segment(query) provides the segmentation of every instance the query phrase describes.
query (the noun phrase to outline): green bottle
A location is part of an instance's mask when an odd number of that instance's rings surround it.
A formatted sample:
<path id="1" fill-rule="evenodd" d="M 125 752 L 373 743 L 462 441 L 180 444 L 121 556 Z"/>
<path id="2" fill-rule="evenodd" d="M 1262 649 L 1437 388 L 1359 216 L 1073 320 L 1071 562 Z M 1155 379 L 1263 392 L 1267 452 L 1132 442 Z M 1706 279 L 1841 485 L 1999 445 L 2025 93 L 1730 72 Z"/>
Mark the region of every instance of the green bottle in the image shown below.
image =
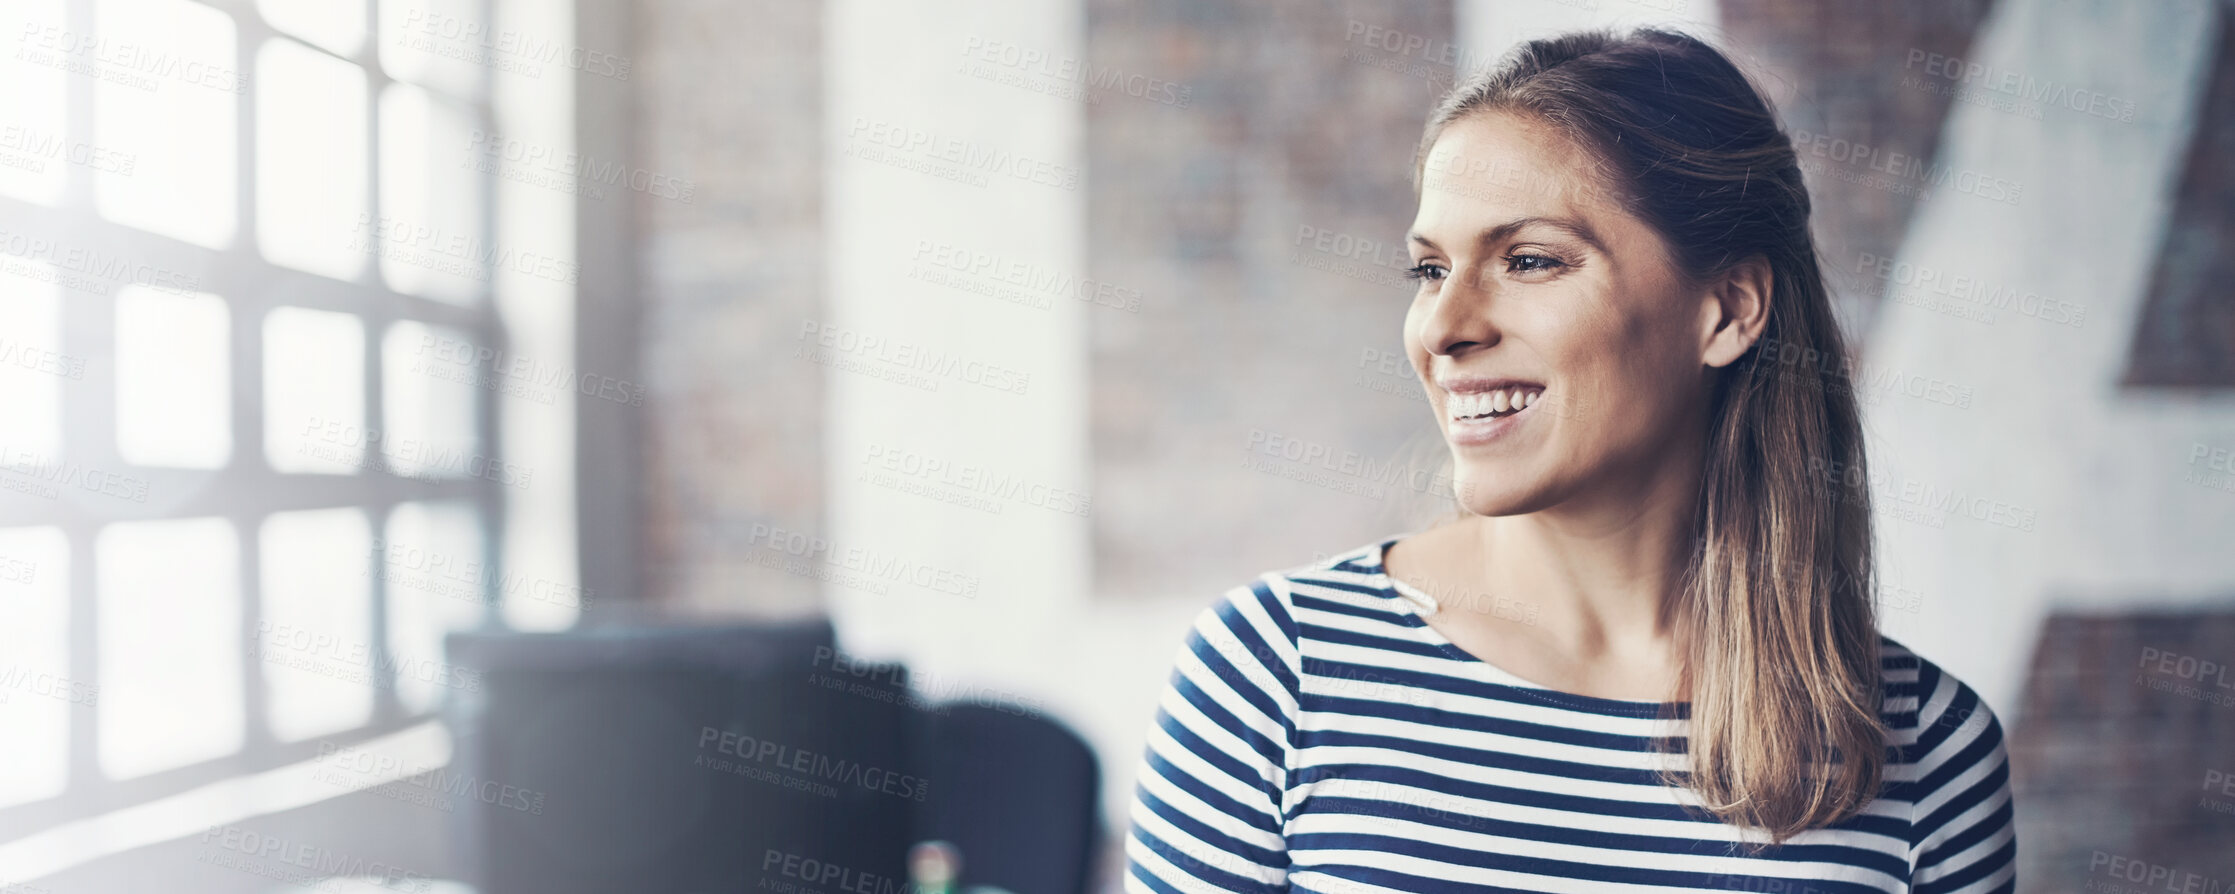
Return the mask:
<path id="1" fill-rule="evenodd" d="M 962 856 L 958 848 L 951 843 L 939 840 L 926 840 L 918 843 L 911 848 L 908 859 L 911 887 L 909 894 L 954 894 L 962 863 Z"/>

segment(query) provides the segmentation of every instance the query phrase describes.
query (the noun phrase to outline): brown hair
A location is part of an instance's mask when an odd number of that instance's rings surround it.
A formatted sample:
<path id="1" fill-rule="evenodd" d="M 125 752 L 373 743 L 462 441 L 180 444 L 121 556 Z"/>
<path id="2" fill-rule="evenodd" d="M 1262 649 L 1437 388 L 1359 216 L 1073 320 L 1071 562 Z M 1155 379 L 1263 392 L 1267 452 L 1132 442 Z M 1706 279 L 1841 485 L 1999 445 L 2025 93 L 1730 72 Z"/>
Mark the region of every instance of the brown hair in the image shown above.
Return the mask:
<path id="1" fill-rule="evenodd" d="M 1760 341 L 1716 379 L 1696 519 L 1698 535 L 1675 607 L 1686 646 L 1681 691 L 1687 693 L 1689 772 L 1668 771 L 1666 782 L 1691 789 L 1716 819 L 1769 832 L 1773 841 L 1852 817 L 1877 795 L 1886 751 L 1873 590 L 1871 513 L 1863 448 L 1857 403 L 1845 373 L 1848 356 L 1809 229 L 1811 205 L 1792 144 L 1760 91 L 1723 53 L 1687 34 L 1648 28 L 1621 33 L 1587 30 L 1528 42 L 1453 89 L 1430 116 L 1413 170 L 1416 192 L 1432 146 L 1445 127 L 1464 116 L 1491 111 L 1521 113 L 1552 126 L 1590 151 L 1608 195 L 1659 233 L 1686 277 L 1701 283 L 1751 256 L 1765 259 L 1772 273 L 1771 305 Z"/>

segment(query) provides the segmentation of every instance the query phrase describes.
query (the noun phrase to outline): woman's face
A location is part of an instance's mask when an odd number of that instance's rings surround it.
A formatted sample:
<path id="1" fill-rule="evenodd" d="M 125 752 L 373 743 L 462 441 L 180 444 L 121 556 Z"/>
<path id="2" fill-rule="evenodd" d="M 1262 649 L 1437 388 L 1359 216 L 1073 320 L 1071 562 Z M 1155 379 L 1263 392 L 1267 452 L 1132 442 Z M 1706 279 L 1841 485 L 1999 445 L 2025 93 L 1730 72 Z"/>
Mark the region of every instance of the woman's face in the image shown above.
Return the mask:
<path id="1" fill-rule="evenodd" d="M 1603 488 L 1636 489 L 1651 480 L 1676 443 L 1702 428 L 1709 371 L 1702 355 L 1716 327 L 1715 298 L 1683 281 L 1668 247 L 1655 231 L 1612 201 L 1596 171 L 1594 157 L 1559 132 L 1533 119 L 1502 112 L 1474 113 L 1448 125 L 1433 145 L 1423 174 L 1420 206 L 1408 241 L 1419 287 L 1405 320 L 1405 347 L 1455 459 L 1455 488 L 1463 505 L 1480 516 L 1534 512 Z"/>

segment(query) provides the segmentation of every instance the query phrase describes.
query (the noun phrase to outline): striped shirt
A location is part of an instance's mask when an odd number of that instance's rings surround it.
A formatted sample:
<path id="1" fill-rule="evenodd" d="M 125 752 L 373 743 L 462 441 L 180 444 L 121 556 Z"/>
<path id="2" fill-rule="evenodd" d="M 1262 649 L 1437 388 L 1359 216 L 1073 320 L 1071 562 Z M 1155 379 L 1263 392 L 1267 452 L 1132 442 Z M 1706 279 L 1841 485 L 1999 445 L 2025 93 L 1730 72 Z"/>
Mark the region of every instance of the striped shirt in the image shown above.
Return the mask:
<path id="1" fill-rule="evenodd" d="M 1394 537 L 1234 588 L 1201 612 L 1180 649 L 1149 734 L 1131 804 L 1125 887 L 1130 892 L 1397 891 L 1652 892 L 1707 889 L 1764 892 L 1985 892 L 2013 890 L 2015 845 L 2005 746 L 1998 719 L 1967 685 L 1881 635 L 1888 750 L 1884 787 L 1862 814 L 1755 853 L 1738 847 L 1767 837 L 1684 809 L 1698 798 L 1654 778 L 1665 761 L 1685 766 L 1684 755 L 1655 752 L 1653 738 L 1683 735 L 1684 718 L 1659 719 L 1660 704 L 1567 694 L 1525 681 L 1462 650 L 1423 622 L 1418 591 L 1392 582 L 1380 563 Z"/>

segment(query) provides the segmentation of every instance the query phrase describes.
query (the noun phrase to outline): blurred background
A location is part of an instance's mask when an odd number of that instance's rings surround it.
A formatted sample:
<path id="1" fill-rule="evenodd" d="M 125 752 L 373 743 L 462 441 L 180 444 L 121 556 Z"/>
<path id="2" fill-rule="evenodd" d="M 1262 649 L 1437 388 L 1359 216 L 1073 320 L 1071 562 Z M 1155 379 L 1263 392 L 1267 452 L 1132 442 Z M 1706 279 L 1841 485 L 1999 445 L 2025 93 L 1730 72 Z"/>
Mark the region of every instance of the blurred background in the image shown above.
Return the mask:
<path id="1" fill-rule="evenodd" d="M 1435 426 L 1400 350 L 1409 170 L 1425 114 L 1451 82 L 1527 38 L 1588 25 L 1677 24 L 1728 49 L 1770 92 L 1800 150 L 1869 432 L 1885 630 L 1975 686 L 2010 728 L 2023 891 L 2235 889 L 2235 175 L 2235 6 L 2215 0 L 1484 0 L 940 2 L 699 0 L 6 0 L 0 61 L 0 891 L 898 891 L 946 877 L 1026 894 L 1117 890 L 1127 798 L 1154 704 L 1188 624 L 1226 588 L 1419 527 L 1449 498 Z"/>

